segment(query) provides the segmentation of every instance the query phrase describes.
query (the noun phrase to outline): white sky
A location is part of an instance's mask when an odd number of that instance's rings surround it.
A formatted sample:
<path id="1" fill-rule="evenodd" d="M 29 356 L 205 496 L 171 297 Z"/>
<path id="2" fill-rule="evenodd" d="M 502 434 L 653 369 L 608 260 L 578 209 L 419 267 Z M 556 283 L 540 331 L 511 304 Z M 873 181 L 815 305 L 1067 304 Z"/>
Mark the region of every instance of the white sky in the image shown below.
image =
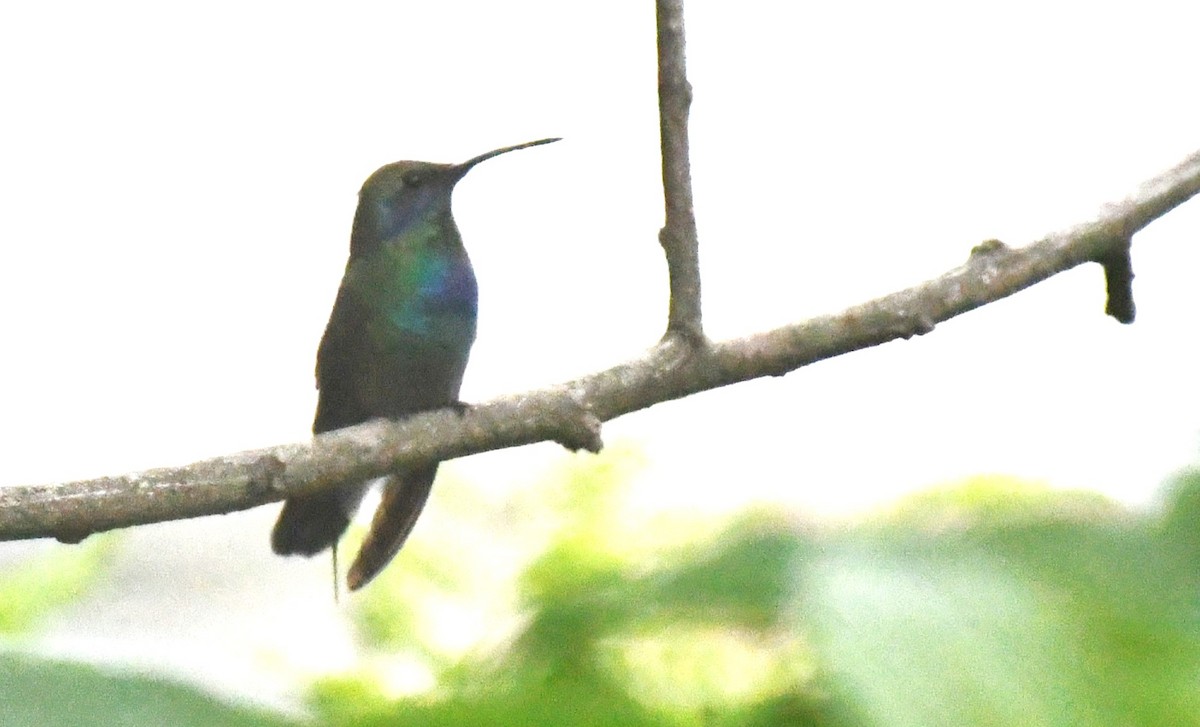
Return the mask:
<path id="1" fill-rule="evenodd" d="M 215 2 L 196 7 L 120 2 L 11 4 L 0 11 L 0 240 L 0 302 L 7 342 L 0 440 L 7 443 L 0 484 L 49 482 L 169 464 L 307 438 L 314 402 L 312 359 L 342 270 L 357 188 L 376 166 L 401 158 L 456 162 L 495 147 L 553 135 L 566 141 L 482 164 L 459 188 L 454 207 L 482 286 L 481 330 L 463 394 L 470 401 L 563 380 L 634 356 L 658 338 L 665 320 L 665 269 L 655 235 L 661 222 L 652 3 L 354 3 L 331 6 Z M 993 236 L 1017 246 L 1088 217 L 1200 146 L 1193 11 L 1183 3 L 1004 3 L 987 12 L 963 3 L 689 3 L 689 72 L 695 88 L 692 144 L 708 329 L 719 339 L 842 308 L 933 276 L 964 261 L 972 245 Z M 915 488 L 981 472 L 1004 472 L 1146 502 L 1164 476 L 1195 458 L 1200 424 L 1195 280 L 1200 203 L 1192 202 L 1134 239 L 1138 323 L 1127 328 L 1105 317 L 1102 274 L 1092 265 L 938 328 L 933 334 L 651 410 L 608 425 L 605 438 L 637 437 L 654 463 L 643 484 L 648 506 L 709 509 L 765 499 L 821 514 L 855 512 Z M 285 564 L 268 556 L 267 533 L 274 509 L 142 530 L 137 541 L 164 553 L 159 588 L 176 588 L 187 548 L 237 547 L 244 556 L 238 583 L 309 581 L 295 594 L 327 596 L 326 564 Z M 459 471 L 505 492 L 562 455 L 547 445 L 464 460 Z M 104 624 L 86 623 L 78 630 L 104 635 Z"/>

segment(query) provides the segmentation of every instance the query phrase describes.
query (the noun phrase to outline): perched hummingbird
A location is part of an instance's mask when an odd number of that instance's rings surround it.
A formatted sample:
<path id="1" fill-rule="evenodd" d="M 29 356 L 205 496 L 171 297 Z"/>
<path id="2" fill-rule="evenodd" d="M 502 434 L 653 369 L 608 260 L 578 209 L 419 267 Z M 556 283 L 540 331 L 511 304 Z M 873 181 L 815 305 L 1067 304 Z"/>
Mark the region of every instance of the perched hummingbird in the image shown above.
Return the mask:
<path id="1" fill-rule="evenodd" d="M 456 184 L 477 164 L 501 154 L 559 140 L 550 138 L 493 150 L 456 165 L 402 160 L 382 167 L 368 178 L 361 189 L 351 235 L 349 260 L 317 354 L 316 377 L 319 398 L 312 432 L 321 433 L 378 418 L 400 418 L 415 413 L 459 404 L 458 395 L 476 330 L 477 290 L 475 275 L 451 212 L 451 196 Z M 361 587 L 375 577 L 402 547 L 426 502 L 438 467 L 436 463 L 389 475 L 369 533 L 346 578 L 351 591 Z M 286 500 L 270 538 L 276 554 L 313 555 L 338 543 L 370 482 L 363 482 Z"/>

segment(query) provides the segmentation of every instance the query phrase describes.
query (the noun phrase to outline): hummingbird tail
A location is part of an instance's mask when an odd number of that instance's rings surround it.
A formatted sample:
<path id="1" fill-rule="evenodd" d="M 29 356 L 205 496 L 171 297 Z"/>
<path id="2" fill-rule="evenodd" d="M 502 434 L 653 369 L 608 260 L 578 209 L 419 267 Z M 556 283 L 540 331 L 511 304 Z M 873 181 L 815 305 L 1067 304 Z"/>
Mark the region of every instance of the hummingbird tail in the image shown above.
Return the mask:
<path id="1" fill-rule="evenodd" d="M 312 556 L 335 544 L 349 525 L 349 519 L 338 493 L 330 492 L 311 496 L 290 498 L 286 500 L 271 535 L 271 545 L 275 554 Z"/>
<path id="2" fill-rule="evenodd" d="M 419 517 L 428 498 L 437 470 L 437 463 L 432 466 L 388 477 L 385 482 L 381 501 L 373 518 L 370 529 L 347 575 L 347 583 L 350 590 L 356 590 L 364 586 L 379 574 L 401 549 Z"/>

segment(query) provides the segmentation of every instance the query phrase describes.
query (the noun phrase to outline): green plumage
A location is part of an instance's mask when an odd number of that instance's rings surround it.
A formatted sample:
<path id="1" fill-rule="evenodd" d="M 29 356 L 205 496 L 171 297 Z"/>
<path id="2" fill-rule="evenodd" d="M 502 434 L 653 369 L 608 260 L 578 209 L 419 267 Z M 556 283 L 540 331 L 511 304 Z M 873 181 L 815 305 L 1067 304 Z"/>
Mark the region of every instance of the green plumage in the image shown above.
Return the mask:
<path id="1" fill-rule="evenodd" d="M 320 393 L 313 431 L 320 433 L 382 417 L 393 418 L 456 404 L 476 328 L 477 290 L 473 270 L 451 213 L 451 194 L 456 184 L 475 164 L 502 153 L 556 140 L 548 139 L 489 152 L 459 165 L 404 161 L 383 166 L 363 184 L 351 236 L 350 256 L 331 316 L 318 351 L 316 377 Z M 347 576 L 351 590 L 367 584 L 399 551 L 421 512 L 437 471 L 437 463 L 390 475 L 369 535 Z M 369 483 L 352 483 L 311 495 L 287 499 L 271 536 L 275 553 L 312 555 L 337 544 Z"/>

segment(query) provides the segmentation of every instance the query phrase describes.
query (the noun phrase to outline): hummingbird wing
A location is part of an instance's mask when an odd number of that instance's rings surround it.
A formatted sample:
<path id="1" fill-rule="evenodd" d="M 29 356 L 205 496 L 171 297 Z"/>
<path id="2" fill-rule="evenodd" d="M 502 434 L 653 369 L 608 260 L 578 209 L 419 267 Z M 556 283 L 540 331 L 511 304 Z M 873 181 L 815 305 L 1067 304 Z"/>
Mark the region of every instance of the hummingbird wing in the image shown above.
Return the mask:
<path id="1" fill-rule="evenodd" d="M 334 545 L 349 525 L 352 507 L 347 507 L 348 498 L 355 494 L 360 499 L 365 490 L 364 486 L 356 486 L 353 493 L 338 488 L 314 495 L 291 497 L 286 500 L 271 534 L 271 548 L 278 555 L 299 555 L 312 556 Z"/>
<path id="2" fill-rule="evenodd" d="M 354 344 L 361 340 L 368 313 L 342 285 L 318 351 L 316 373 L 317 385 L 320 392 L 313 432 L 320 433 L 363 422 L 375 416 L 365 407 L 356 387 L 360 378 L 361 347 Z M 369 483 L 353 483 L 310 495 L 291 497 L 286 500 L 272 532 L 271 543 L 274 552 L 281 555 L 297 554 L 311 556 L 333 546 L 345 531 Z"/>
<path id="3" fill-rule="evenodd" d="M 350 590 L 356 590 L 364 586 L 380 573 L 401 549 L 419 517 L 428 498 L 438 467 L 434 465 L 388 477 L 385 483 L 381 502 L 373 518 L 371 527 L 347 575 L 347 583 Z"/>
<path id="4" fill-rule="evenodd" d="M 350 260 L 318 351 L 316 373 L 319 397 L 313 432 L 321 433 L 384 417 L 394 419 L 456 403 L 475 330 L 475 281 L 465 255 L 426 255 L 414 244 L 396 244 L 377 254 L 384 258 L 362 257 Z M 389 480 L 366 541 L 347 578 L 352 589 L 360 587 L 376 575 L 400 549 L 427 501 L 437 465 L 425 465 L 400 472 Z M 272 547 L 278 554 L 315 554 L 335 544 L 347 527 L 369 483 L 351 483 L 315 494 L 288 498 L 272 533 Z"/>

